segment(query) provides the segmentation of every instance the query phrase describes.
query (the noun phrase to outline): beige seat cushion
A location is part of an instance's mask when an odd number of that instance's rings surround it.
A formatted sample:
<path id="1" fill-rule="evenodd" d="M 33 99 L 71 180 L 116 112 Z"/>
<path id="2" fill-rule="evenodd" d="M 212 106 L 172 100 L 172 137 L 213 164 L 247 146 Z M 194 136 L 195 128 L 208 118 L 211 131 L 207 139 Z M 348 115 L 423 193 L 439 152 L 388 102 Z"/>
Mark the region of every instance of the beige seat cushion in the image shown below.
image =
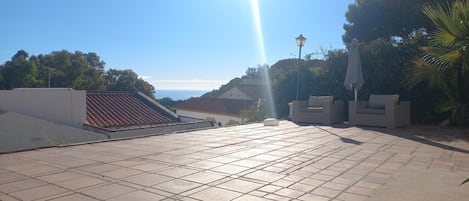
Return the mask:
<path id="1" fill-rule="evenodd" d="M 324 102 L 333 101 L 333 96 L 310 96 L 308 102 L 308 107 L 323 107 Z"/>
<path id="2" fill-rule="evenodd" d="M 399 100 L 399 95 L 397 94 L 393 94 L 391 95 L 370 95 L 368 103 L 368 107 L 370 108 L 379 109 L 384 109 L 386 103 L 389 102 L 398 102 Z"/>

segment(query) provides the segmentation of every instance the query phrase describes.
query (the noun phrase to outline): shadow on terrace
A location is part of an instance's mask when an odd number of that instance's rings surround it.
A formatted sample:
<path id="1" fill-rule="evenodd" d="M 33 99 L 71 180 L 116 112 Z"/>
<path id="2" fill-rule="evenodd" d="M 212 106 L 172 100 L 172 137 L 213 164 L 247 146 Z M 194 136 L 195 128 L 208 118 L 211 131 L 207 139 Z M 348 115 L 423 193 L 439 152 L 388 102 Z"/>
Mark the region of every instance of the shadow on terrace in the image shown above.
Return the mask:
<path id="1" fill-rule="evenodd" d="M 414 126 L 393 129 L 374 127 L 356 126 L 359 128 L 365 130 L 373 131 L 406 139 L 431 146 L 437 147 L 442 149 L 464 153 L 469 153 L 469 150 L 464 149 L 452 146 L 447 144 L 459 140 L 469 142 L 469 138 L 463 134 L 468 131 L 458 128 L 442 128 L 435 126 L 428 126 L 414 125 Z M 321 130 L 337 137 L 343 142 L 358 145 L 365 143 L 353 139 L 349 137 L 351 136 L 346 137 L 336 133 L 330 131 L 324 128 L 323 126 L 315 124 L 295 123 L 296 125 L 301 126 L 309 126 L 313 125 L 317 128 Z M 331 127 L 338 128 L 350 128 L 351 126 L 343 124 L 335 124 Z"/>

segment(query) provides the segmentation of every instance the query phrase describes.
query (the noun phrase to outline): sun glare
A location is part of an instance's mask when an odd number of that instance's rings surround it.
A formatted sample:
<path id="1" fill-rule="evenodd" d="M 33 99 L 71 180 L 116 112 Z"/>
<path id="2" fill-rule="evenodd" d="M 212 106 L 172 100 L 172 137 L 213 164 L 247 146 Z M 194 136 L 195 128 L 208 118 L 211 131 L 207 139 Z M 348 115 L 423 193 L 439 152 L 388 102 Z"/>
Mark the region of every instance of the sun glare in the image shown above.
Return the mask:
<path id="1" fill-rule="evenodd" d="M 262 64 L 268 63 L 267 62 L 265 51 L 263 35 L 262 28 L 260 13 L 259 4 L 258 0 L 251 0 L 251 6 L 254 24 L 256 32 L 257 42 Z"/>
<path id="2" fill-rule="evenodd" d="M 267 60 L 265 50 L 263 34 L 260 13 L 259 4 L 258 0 L 251 0 L 251 6 L 253 18 L 253 23 L 255 27 L 256 35 L 258 46 L 259 53 L 261 58 L 261 64 L 267 64 Z M 266 92 L 268 97 L 268 101 L 270 113 L 270 117 L 272 117 L 276 118 L 276 113 L 274 105 L 274 101 L 271 88 L 270 81 L 268 73 L 268 70 L 264 70 L 266 71 L 262 71 L 266 74 L 263 76 L 265 78 L 265 82 L 267 86 L 266 88 Z"/>

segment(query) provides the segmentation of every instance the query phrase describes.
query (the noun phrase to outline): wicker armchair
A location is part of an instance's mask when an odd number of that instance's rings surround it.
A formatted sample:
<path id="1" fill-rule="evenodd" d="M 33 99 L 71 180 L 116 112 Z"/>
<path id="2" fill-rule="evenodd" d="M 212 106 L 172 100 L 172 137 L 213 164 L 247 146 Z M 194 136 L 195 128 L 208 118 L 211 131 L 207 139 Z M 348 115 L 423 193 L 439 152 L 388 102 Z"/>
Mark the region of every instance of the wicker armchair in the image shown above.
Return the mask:
<path id="1" fill-rule="evenodd" d="M 334 101 L 332 96 L 310 96 L 308 101 L 293 101 L 292 106 L 292 121 L 299 123 L 315 123 L 330 124 L 344 121 L 343 120 L 343 101 Z"/>
<path id="2" fill-rule="evenodd" d="M 410 101 L 399 101 L 399 95 L 395 94 L 393 95 L 370 95 L 369 101 L 349 101 L 349 124 L 354 125 L 377 126 L 391 128 L 406 126 L 410 125 Z"/>

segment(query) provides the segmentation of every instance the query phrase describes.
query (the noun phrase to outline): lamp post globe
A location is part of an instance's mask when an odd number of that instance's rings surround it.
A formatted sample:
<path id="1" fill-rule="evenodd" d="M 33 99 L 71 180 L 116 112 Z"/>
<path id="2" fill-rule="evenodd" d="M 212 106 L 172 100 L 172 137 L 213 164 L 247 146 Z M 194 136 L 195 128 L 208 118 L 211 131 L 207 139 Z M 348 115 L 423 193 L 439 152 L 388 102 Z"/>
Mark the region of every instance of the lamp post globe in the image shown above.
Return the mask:
<path id="1" fill-rule="evenodd" d="M 304 46 L 306 39 L 301 33 L 299 36 L 295 38 L 296 40 L 297 45 L 301 48 L 303 46 Z"/>

